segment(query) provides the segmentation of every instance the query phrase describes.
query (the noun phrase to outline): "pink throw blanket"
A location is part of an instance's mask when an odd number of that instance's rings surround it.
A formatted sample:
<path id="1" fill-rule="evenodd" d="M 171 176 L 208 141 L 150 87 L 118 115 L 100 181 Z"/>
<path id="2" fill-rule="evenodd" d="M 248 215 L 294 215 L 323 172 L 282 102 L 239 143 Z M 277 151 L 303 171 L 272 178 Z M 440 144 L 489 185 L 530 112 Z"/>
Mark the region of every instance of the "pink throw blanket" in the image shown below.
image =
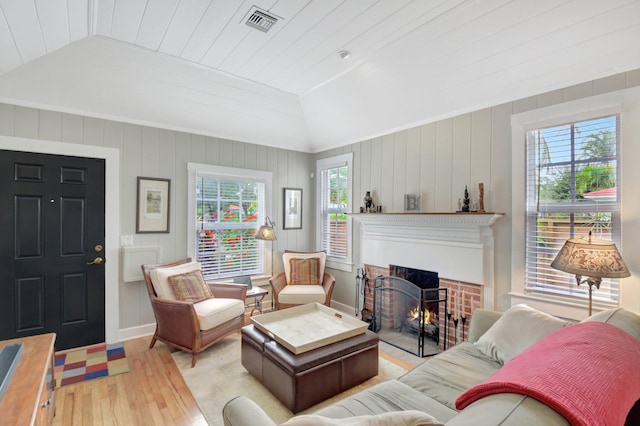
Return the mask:
<path id="1" fill-rule="evenodd" d="M 473 402 L 486 396 L 499 393 L 513 393 L 527 395 L 540 401 L 557 411 L 573 425 L 623 425 L 628 412 L 640 397 L 640 340 L 615 326 L 599 322 L 586 322 L 565 327 L 547 336 L 508 362 L 484 382 L 465 391 L 456 401 L 456 409 L 461 410 Z"/>

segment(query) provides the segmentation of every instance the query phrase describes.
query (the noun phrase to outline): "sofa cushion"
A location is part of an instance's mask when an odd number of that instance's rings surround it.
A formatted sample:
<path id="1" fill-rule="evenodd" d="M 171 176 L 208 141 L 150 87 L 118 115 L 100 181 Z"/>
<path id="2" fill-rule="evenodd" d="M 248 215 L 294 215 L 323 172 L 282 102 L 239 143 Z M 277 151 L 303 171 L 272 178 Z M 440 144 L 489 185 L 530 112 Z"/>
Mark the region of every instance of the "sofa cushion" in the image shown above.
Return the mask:
<path id="1" fill-rule="evenodd" d="M 431 397 L 450 408 L 455 410 L 455 400 L 467 389 L 484 381 L 500 368 L 501 364 L 492 358 L 487 356 L 478 350 L 472 343 L 463 342 L 429 359 L 398 379 L 401 382 Z"/>
<path id="2" fill-rule="evenodd" d="M 375 385 L 314 412 L 314 414 L 332 418 L 343 418 L 366 415 L 375 415 L 406 410 L 418 410 L 430 414 L 443 424 L 458 414 L 458 412 L 440 403 L 431 397 L 397 380 L 390 380 Z"/>
<path id="3" fill-rule="evenodd" d="M 200 270 L 169 276 L 168 280 L 172 288 L 174 294 L 177 300 L 196 303 L 206 299 L 214 297 L 209 287 L 205 283 L 203 276 Z"/>
<path id="4" fill-rule="evenodd" d="M 335 419 L 313 414 L 296 416 L 281 425 L 283 426 L 385 426 L 389 425 L 406 426 L 445 426 L 432 416 L 417 410 L 407 410 L 403 411 L 390 412 L 376 415 L 366 415 L 340 419 Z"/>
<path id="5" fill-rule="evenodd" d="M 298 252 L 286 251 L 283 255 L 283 263 L 286 282 L 287 284 L 291 284 L 291 278 L 290 259 L 295 258 L 318 258 L 320 262 L 320 267 L 319 276 L 323 279 L 326 261 L 326 254 L 324 251 L 310 252 Z"/>
<path id="6" fill-rule="evenodd" d="M 200 330 L 206 330 L 210 329 L 244 314 L 244 304 L 240 299 L 217 298 L 210 298 L 194 304 L 194 309 L 199 320 Z"/>
<path id="7" fill-rule="evenodd" d="M 508 309 L 494 324 L 486 333 L 481 336 L 475 344 L 478 349 L 486 355 L 503 364 L 507 362 L 545 336 L 571 323 L 535 309 L 523 304 L 519 304 Z"/>
<path id="8" fill-rule="evenodd" d="M 618 308 L 600 312 L 589 317 L 581 322 L 594 322 L 592 321 L 605 322 L 617 326 L 640 340 L 640 315 L 623 308 Z"/>
<path id="9" fill-rule="evenodd" d="M 318 286 L 304 285 L 288 285 L 282 289 L 278 295 L 278 302 L 285 304 L 303 304 L 316 302 L 323 304 L 326 299 L 326 294 L 323 287 L 319 285 Z"/>
<path id="10" fill-rule="evenodd" d="M 293 258 L 289 259 L 290 267 L 290 280 L 289 285 L 320 285 L 322 282 L 322 278 L 320 275 L 320 259 L 316 256 L 311 258 Z"/>
<path id="11" fill-rule="evenodd" d="M 581 425 L 590 425 L 597 423 L 596 419 L 608 420 L 607 424 L 624 425 L 626 415 L 640 395 L 640 371 L 637 367 L 640 363 L 640 341 L 614 325 L 601 322 L 586 322 L 559 329 L 542 339 L 506 364 L 483 383 L 466 391 L 456 400 L 456 406 L 460 411 L 475 401 L 492 394 L 515 393 L 531 396 L 556 410 L 572 424 Z"/>
<path id="12" fill-rule="evenodd" d="M 569 426 L 569 422 L 559 413 L 543 403 L 528 396 L 516 394 L 504 393 L 485 397 L 468 406 L 457 416 L 447 422 L 447 426 L 467 426 L 490 425 L 513 426 L 529 425 L 560 426 Z"/>
<path id="13" fill-rule="evenodd" d="M 170 267 L 157 268 L 150 270 L 150 277 L 157 296 L 161 298 L 176 300 L 174 293 L 168 279 L 169 276 L 200 270 L 202 265 L 198 262 L 189 262 Z"/>

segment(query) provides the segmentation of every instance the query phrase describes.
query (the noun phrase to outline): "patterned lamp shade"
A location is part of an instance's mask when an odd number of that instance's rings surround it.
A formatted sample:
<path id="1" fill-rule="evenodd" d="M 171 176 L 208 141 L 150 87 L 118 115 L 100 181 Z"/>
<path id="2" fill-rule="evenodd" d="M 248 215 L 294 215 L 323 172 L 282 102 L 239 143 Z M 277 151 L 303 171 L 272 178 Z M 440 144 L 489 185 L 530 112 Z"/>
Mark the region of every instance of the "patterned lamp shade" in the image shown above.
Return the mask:
<path id="1" fill-rule="evenodd" d="M 255 236 L 256 239 L 261 240 L 271 241 L 276 240 L 276 235 L 274 229 L 275 224 L 267 217 L 264 225 L 259 228 Z"/>
<path id="2" fill-rule="evenodd" d="M 630 276 L 630 272 L 617 249 L 614 242 L 605 240 L 593 239 L 589 235 L 589 239 L 579 238 L 574 238 L 567 240 L 551 264 L 553 268 L 566 272 L 582 276 L 597 278 L 622 278 Z"/>

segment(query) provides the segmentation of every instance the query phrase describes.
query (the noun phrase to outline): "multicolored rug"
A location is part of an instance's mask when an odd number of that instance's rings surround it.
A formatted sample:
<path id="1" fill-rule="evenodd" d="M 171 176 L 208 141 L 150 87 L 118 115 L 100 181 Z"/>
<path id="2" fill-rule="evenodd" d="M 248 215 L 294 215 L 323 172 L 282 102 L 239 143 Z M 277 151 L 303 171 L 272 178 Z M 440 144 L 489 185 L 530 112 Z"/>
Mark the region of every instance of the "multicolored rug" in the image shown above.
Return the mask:
<path id="1" fill-rule="evenodd" d="M 124 348 L 123 343 L 116 343 L 114 344 L 100 344 L 56 354 L 54 364 L 54 375 L 56 382 L 56 387 L 77 383 L 102 377 L 110 376 L 124 373 L 129 371 L 129 367 Z"/>

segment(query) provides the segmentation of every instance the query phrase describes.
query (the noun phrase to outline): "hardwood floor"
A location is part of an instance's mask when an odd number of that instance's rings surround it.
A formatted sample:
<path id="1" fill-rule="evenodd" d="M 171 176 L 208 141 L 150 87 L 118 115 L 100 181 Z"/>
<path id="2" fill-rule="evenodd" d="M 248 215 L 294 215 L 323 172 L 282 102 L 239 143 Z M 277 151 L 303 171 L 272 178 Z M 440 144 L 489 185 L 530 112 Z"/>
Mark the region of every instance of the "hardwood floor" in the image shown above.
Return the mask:
<path id="1" fill-rule="evenodd" d="M 207 425 L 207 422 L 192 396 L 171 356 L 173 349 L 159 341 L 152 350 L 148 349 L 150 336 L 124 342 L 126 354 L 129 361 L 130 372 L 118 375 L 60 387 L 55 390 L 55 409 L 54 426 L 84 425 L 197 425 Z M 381 342 L 379 355 L 409 370 L 424 360 Z"/>
<path id="2" fill-rule="evenodd" d="M 118 375 L 61 387 L 55 390 L 55 404 L 56 412 L 53 425 L 207 425 L 206 421 L 193 398 L 171 356 L 172 349 L 159 341 L 152 350 L 147 349 L 151 337 L 145 337 L 124 342 L 131 372 Z"/>

